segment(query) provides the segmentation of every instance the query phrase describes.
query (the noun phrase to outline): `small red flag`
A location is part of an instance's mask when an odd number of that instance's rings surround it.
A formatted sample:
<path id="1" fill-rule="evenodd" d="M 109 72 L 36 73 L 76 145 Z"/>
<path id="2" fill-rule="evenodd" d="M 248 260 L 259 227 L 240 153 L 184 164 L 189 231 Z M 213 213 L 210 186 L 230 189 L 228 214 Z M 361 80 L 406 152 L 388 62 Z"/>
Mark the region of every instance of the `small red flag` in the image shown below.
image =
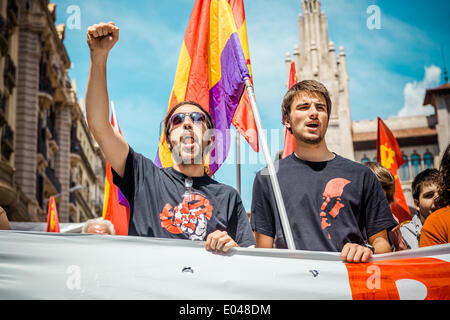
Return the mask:
<path id="1" fill-rule="evenodd" d="M 284 138 L 283 153 L 282 157 L 283 159 L 290 155 L 295 151 L 296 145 L 294 136 L 290 132 L 286 127 L 284 130 Z M 291 65 L 289 79 L 289 89 L 296 83 L 297 83 L 296 71 L 294 62 L 292 62 Z"/>
<path id="2" fill-rule="evenodd" d="M 397 141 L 390 130 L 382 120 L 378 116 L 377 146 L 377 161 L 391 172 L 395 178 L 395 190 L 394 201 L 391 205 L 391 209 L 396 219 L 401 223 L 405 221 L 411 220 L 411 214 L 405 198 L 397 172 L 398 170 L 405 162 Z"/>
<path id="3" fill-rule="evenodd" d="M 51 196 L 48 205 L 47 229 L 47 232 L 60 232 L 59 221 L 56 204 L 55 200 L 53 196 Z"/>

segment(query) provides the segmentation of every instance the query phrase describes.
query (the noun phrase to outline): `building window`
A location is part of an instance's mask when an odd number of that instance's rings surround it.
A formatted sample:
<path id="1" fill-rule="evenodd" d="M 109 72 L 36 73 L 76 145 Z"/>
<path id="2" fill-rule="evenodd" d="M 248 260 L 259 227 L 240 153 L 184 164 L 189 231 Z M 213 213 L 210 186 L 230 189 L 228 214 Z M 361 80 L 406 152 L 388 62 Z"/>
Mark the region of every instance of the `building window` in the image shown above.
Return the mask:
<path id="1" fill-rule="evenodd" d="M 428 168 L 432 169 L 434 166 L 433 161 L 434 163 L 434 158 L 432 154 L 427 150 L 427 152 L 425 153 L 423 158 L 424 160 L 425 167 Z"/>
<path id="2" fill-rule="evenodd" d="M 370 162 L 370 160 L 365 153 L 364 156 L 361 160 L 361 164 L 362 163 Z"/>
<path id="3" fill-rule="evenodd" d="M 405 181 L 409 180 L 409 161 L 408 157 L 404 154 L 403 153 L 403 157 L 405 161 L 405 162 L 401 168 L 401 180 Z"/>
<path id="4" fill-rule="evenodd" d="M 414 177 L 419 174 L 421 170 L 420 166 L 420 162 L 421 160 L 420 155 L 416 153 L 416 151 L 415 150 L 413 155 L 411 155 L 412 172 L 412 176 Z"/>

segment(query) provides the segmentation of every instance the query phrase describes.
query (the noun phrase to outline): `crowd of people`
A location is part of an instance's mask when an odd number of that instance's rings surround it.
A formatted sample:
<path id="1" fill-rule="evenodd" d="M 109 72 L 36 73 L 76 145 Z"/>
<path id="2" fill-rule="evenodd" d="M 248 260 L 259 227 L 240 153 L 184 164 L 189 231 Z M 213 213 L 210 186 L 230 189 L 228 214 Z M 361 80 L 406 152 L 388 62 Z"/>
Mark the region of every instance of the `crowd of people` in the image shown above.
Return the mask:
<path id="1" fill-rule="evenodd" d="M 412 183 L 413 206 L 411 220 L 399 224 L 389 207 L 394 201 L 395 179 L 391 172 L 378 163 L 359 164 L 330 151 L 325 140 L 332 108 L 332 102 L 326 87 L 316 80 L 304 80 L 292 86 L 287 92 L 281 104 L 282 122 L 295 138 L 296 147 L 292 155 L 278 161 L 277 177 L 282 194 L 296 250 L 329 251 L 339 252 L 344 262 L 367 262 L 372 255 L 445 243 L 449 243 L 450 229 L 450 144 L 445 151 L 439 169 L 427 169 L 417 175 Z M 214 144 L 213 121 L 207 110 L 195 101 L 183 101 L 172 108 L 164 121 L 164 138 L 172 154 L 173 167 L 161 169 L 151 160 L 131 148 L 122 136 L 113 129 L 109 122 L 109 104 L 106 74 L 108 56 L 118 39 L 119 28 L 112 23 L 101 23 L 88 28 L 87 39 L 91 55 L 91 60 L 86 95 L 86 115 L 90 130 L 112 167 L 113 179 L 130 204 L 129 235 L 204 241 L 206 250 L 227 252 L 231 247 L 288 248 L 270 178 L 265 169 L 257 173 L 253 186 L 250 221 L 238 192 L 233 188 L 215 181 L 205 173 L 206 159 Z M 115 234 L 112 224 L 98 219 L 86 222 L 82 233 Z M 0 210 L 0 228 L 9 228 L 4 212 Z"/>

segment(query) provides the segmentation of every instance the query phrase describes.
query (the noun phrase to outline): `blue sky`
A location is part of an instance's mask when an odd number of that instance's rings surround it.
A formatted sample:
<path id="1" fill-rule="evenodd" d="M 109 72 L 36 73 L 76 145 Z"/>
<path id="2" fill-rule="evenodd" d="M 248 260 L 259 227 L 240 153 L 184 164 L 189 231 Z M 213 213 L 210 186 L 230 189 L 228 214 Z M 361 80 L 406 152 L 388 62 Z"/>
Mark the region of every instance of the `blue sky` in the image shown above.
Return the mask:
<path id="1" fill-rule="evenodd" d="M 448 0 L 395 0 L 322 0 L 322 9 L 328 17 L 330 39 L 338 49 L 341 45 L 345 48 L 349 78 L 351 114 L 353 120 L 374 119 L 379 116 L 384 118 L 401 115 L 410 115 L 428 110 L 419 105 L 425 89 L 444 83 L 441 45 L 444 49 L 447 67 L 450 68 L 450 5 Z M 85 39 L 87 26 L 103 21 L 113 21 L 120 27 L 120 39 L 110 55 L 108 70 L 108 86 L 110 99 L 114 101 L 120 126 L 127 141 L 133 148 L 151 159 L 155 158 L 159 134 L 159 123 L 164 118 L 175 74 L 179 53 L 194 0 L 172 0 L 168 1 L 140 0 L 127 1 L 123 0 L 56 0 L 57 10 L 57 23 L 66 23 L 65 45 L 73 65 L 69 76 L 77 81 L 78 98 L 84 99 L 89 63 L 89 51 Z M 280 105 L 286 90 L 286 79 L 285 54 L 292 51 L 298 40 L 297 16 L 301 11 L 301 0 L 244 0 L 249 43 L 256 97 L 272 155 L 282 148 L 282 134 Z M 265 166 L 262 154 L 257 155 L 242 141 L 242 196 L 245 208 L 250 210 L 253 179 L 256 172 Z M 234 144 L 227 161 L 215 175 L 215 180 L 236 187 Z M 366 9 L 371 5 L 378 5 L 381 15 L 381 29 L 368 30 L 366 22 L 370 15 Z M 79 9 L 79 29 L 76 23 L 73 8 Z"/>

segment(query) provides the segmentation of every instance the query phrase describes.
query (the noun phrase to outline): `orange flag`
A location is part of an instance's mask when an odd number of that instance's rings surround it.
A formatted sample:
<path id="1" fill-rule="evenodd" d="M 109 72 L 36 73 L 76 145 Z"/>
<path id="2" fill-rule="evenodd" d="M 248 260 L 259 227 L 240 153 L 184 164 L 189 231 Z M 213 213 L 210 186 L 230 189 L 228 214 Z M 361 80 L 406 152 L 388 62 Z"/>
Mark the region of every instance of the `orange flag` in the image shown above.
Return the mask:
<path id="1" fill-rule="evenodd" d="M 382 120 L 378 116 L 377 148 L 377 161 L 391 172 L 395 178 L 395 190 L 394 201 L 391 205 L 391 209 L 396 219 L 401 223 L 408 220 L 411 220 L 411 214 L 405 198 L 397 172 L 400 167 L 405 163 L 403 156 L 396 139 L 392 133 Z"/>
<path id="2" fill-rule="evenodd" d="M 51 196 L 48 205 L 47 229 L 47 232 L 60 232 L 59 221 L 56 204 L 55 200 L 53 196 Z"/>
<path id="3" fill-rule="evenodd" d="M 256 125 L 247 92 L 245 91 L 235 112 L 232 122 L 235 127 L 246 140 L 255 152 L 259 152 L 258 138 L 258 134 Z M 249 52 L 244 5 L 243 0 L 228 0 L 232 11 L 239 37 L 249 72 L 251 81 L 252 81 L 252 77 Z"/>
<path id="4" fill-rule="evenodd" d="M 290 155 L 295 151 L 296 145 L 294 136 L 290 132 L 286 127 L 284 130 L 284 138 L 283 153 L 282 157 L 283 159 Z M 297 83 L 296 71 L 294 62 L 292 62 L 291 65 L 289 79 L 289 89 L 296 83 Z"/>

